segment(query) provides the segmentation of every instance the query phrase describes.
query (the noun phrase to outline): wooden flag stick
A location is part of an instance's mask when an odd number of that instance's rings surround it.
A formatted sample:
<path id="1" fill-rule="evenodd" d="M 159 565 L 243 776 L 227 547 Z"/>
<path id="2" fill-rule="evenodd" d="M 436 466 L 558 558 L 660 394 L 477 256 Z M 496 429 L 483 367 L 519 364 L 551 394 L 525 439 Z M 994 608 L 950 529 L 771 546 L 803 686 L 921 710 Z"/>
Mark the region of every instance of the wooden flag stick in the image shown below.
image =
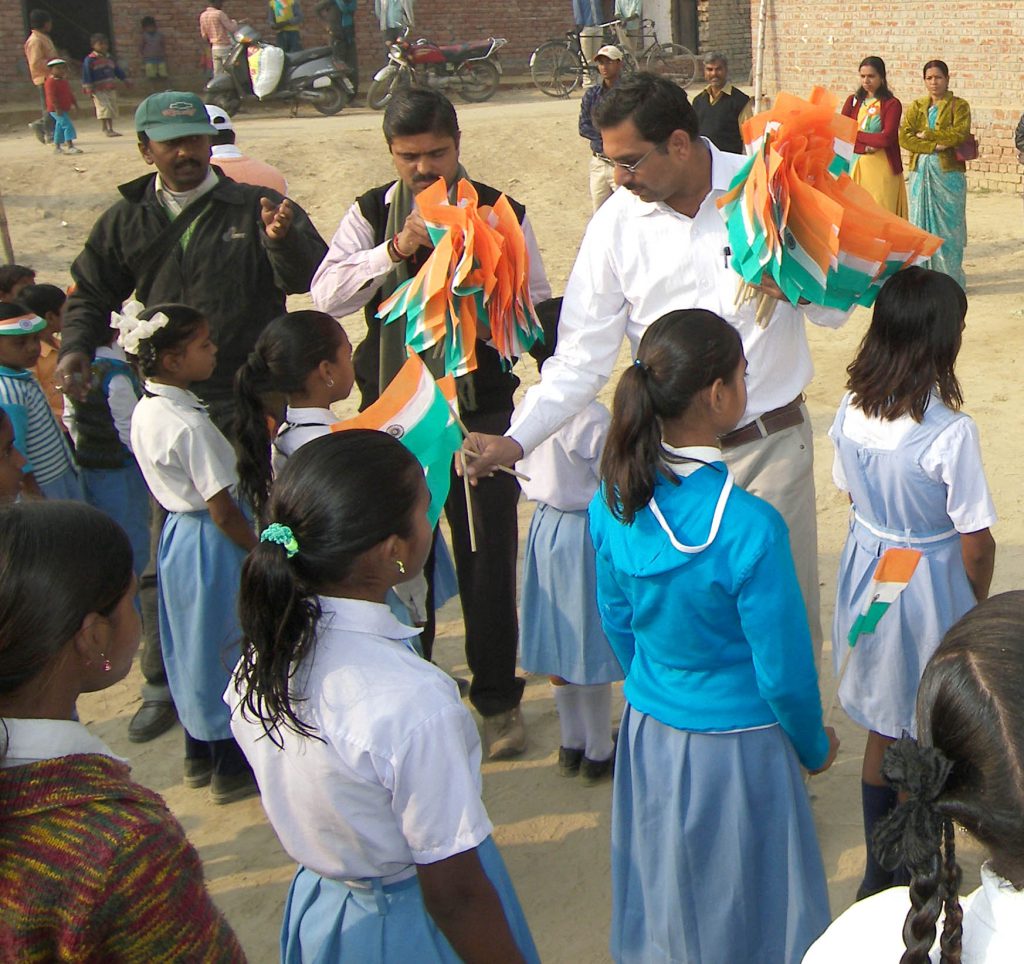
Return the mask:
<path id="1" fill-rule="evenodd" d="M 464 469 L 463 472 L 463 477 L 470 543 L 471 550 L 474 554 L 477 550 L 476 536 L 471 497 L 471 486 L 469 478 Z"/>
<path id="2" fill-rule="evenodd" d="M 3 199 L 2 192 L 0 192 L 0 240 L 2 242 L 6 260 L 9 264 L 15 261 L 12 242 L 9 231 L 7 217 Z"/>
<path id="3" fill-rule="evenodd" d="M 506 466 L 500 464 L 495 466 L 497 470 L 505 473 L 523 481 L 531 481 L 530 477 L 522 473 L 516 471 Z M 463 435 L 464 439 L 469 440 L 470 436 L 470 432 L 453 405 L 451 405 L 453 415 Z M 462 449 L 463 453 L 472 457 L 479 457 L 480 453 L 476 450 L 471 448 L 469 449 Z"/>

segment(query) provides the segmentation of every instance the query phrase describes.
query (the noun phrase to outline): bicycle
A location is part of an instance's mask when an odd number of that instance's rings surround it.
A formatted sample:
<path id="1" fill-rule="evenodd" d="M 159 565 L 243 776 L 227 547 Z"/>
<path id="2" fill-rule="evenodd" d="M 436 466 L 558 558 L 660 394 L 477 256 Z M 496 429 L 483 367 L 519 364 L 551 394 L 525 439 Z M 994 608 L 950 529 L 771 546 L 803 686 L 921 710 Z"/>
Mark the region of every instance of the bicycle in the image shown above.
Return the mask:
<path id="1" fill-rule="evenodd" d="M 641 34 L 649 30 L 652 39 L 650 44 L 637 53 L 632 39 L 629 35 L 627 21 L 615 20 L 597 25 L 604 31 L 604 40 L 612 40 L 623 52 L 623 72 L 627 74 L 635 72 L 641 59 L 645 69 L 685 87 L 697 75 L 698 63 L 695 55 L 681 44 L 659 43 L 653 21 L 645 19 L 641 21 Z M 530 60 L 531 76 L 535 85 L 544 94 L 554 97 L 566 97 L 579 86 L 588 74 L 596 79 L 597 69 L 587 58 L 582 49 L 580 30 L 566 32 L 565 38 L 545 41 L 532 53 Z"/>

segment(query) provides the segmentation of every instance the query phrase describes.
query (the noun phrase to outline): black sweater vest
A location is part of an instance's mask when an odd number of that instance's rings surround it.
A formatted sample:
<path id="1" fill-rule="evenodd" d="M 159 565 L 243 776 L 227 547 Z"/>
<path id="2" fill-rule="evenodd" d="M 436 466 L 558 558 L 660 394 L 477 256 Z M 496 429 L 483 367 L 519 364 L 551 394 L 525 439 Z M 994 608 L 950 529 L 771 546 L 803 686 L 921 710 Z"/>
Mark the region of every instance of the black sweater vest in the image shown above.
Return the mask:
<path id="1" fill-rule="evenodd" d="M 731 95 L 722 94 L 713 105 L 705 90 L 694 98 L 693 106 L 699 120 L 700 134 L 711 140 L 719 150 L 739 154 L 744 154 L 744 145 L 739 129 L 739 116 L 749 101 L 749 96 L 733 86 Z"/>

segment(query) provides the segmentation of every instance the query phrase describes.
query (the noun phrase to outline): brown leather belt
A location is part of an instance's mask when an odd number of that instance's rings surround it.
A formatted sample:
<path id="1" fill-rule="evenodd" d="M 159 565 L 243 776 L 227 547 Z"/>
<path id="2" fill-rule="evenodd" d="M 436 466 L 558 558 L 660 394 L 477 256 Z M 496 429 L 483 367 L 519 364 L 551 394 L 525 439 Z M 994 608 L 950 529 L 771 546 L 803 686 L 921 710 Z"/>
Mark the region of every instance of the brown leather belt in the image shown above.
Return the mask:
<path id="1" fill-rule="evenodd" d="M 802 408 L 804 397 L 801 392 L 795 399 L 783 406 L 770 411 L 751 422 L 721 437 L 719 441 L 723 449 L 732 448 L 758 440 L 803 423 L 804 419 Z"/>

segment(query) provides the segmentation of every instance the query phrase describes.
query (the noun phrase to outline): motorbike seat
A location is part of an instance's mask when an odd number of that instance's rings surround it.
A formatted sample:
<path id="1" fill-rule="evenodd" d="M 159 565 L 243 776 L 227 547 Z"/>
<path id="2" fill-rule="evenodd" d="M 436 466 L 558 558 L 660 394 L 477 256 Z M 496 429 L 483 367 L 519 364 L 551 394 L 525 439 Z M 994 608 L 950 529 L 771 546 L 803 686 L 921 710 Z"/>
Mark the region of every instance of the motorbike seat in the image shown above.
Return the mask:
<path id="1" fill-rule="evenodd" d="M 302 50 L 297 52 L 286 52 L 285 57 L 286 63 L 290 66 L 295 67 L 317 59 L 324 58 L 331 59 L 333 50 L 329 47 L 317 47 Z"/>
<path id="2" fill-rule="evenodd" d="M 447 61 L 453 61 L 457 62 L 485 55 L 491 49 L 492 39 L 487 39 L 437 46 Z"/>

